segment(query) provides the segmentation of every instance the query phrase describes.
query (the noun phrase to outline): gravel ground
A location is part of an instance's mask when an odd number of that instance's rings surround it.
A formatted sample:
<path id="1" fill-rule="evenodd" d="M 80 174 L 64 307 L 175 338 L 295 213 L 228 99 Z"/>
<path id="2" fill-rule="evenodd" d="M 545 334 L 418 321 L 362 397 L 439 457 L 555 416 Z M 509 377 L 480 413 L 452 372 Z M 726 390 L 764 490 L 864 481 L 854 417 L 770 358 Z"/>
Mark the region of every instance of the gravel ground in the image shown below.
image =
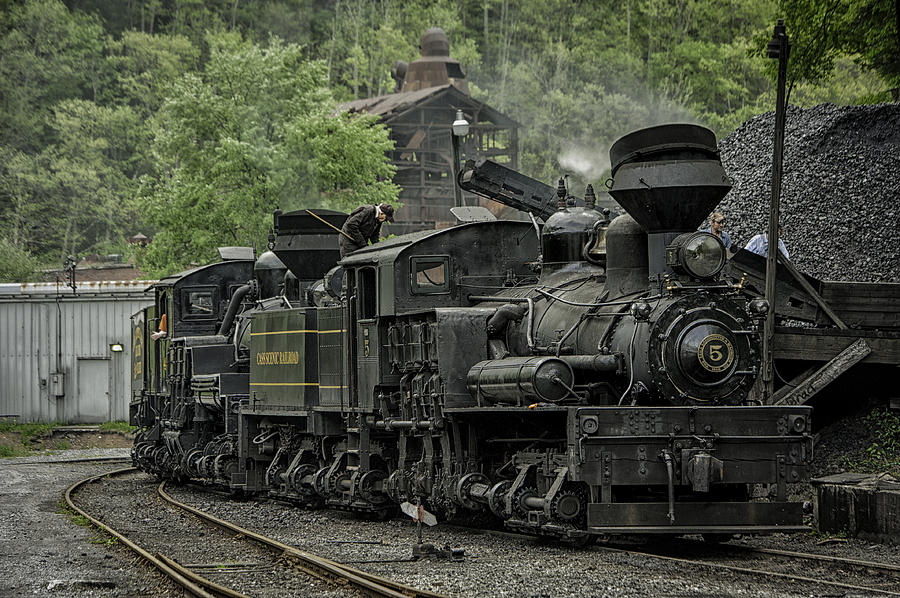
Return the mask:
<path id="1" fill-rule="evenodd" d="M 792 259 L 801 271 L 825 280 L 868 281 L 900 281 L 900 184 L 896 175 L 900 170 L 900 104 L 838 107 L 829 103 L 804 110 L 789 106 L 786 121 L 781 210 L 785 242 Z M 771 189 L 771 166 L 774 123 L 774 113 L 767 113 L 750 119 L 720 143 L 721 157 L 727 173 L 733 180 L 733 188 L 716 209 L 726 214 L 728 231 L 737 247 L 743 247 L 752 236 L 767 229 Z"/>
<path id="2" fill-rule="evenodd" d="M 328 585 L 306 573 L 299 573 L 288 563 L 282 561 L 279 554 L 258 546 L 239 535 L 219 529 L 164 503 L 157 495 L 158 481 L 153 477 L 139 472 L 101 480 L 80 489 L 76 499 L 78 505 L 152 554 L 160 553 L 192 569 L 202 568 L 201 574 L 211 580 L 250 596 L 280 598 L 295 596 L 315 596 L 325 598 L 356 596 L 354 592 Z"/>
<path id="3" fill-rule="evenodd" d="M 127 449 L 68 451 L 53 455 L 0 460 L 0 562 L 0 596 L 107 597 L 170 596 L 159 575 L 142 567 L 136 568 L 133 553 L 117 546 L 106 546 L 93 529 L 76 525 L 62 511 L 62 496 L 65 489 L 78 480 L 120 467 L 106 463 L 50 464 L 50 460 L 94 458 L 104 456 L 128 455 Z"/>
<path id="4" fill-rule="evenodd" d="M 533 539 L 485 534 L 443 526 L 427 529 L 425 542 L 466 549 L 464 562 L 431 559 L 421 562 L 410 562 L 411 548 L 415 540 L 415 526 L 410 520 L 398 519 L 385 522 L 361 521 L 340 512 L 296 510 L 281 504 L 263 501 L 236 503 L 189 486 L 170 490 L 178 499 L 304 550 L 421 588 L 460 597 L 491 596 L 541 597 L 548 596 L 773 596 L 852 595 L 799 584 L 793 586 L 725 572 L 698 568 L 595 548 L 577 549 Z M 895 563 L 900 561 L 900 549 L 850 540 L 837 545 L 817 546 L 819 538 L 811 534 L 743 539 L 743 543 Z M 729 564 L 743 566 L 751 560 L 742 559 Z"/>
<path id="5" fill-rule="evenodd" d="M 762 580 L 758 578 L 607 551 L 600 548 L 577 549 L 533 539 L 485 534 L 444 525 L 425 530 L 425 542 L 466 549 L 464 562 L 441 560 L 409 561 L 416 536 L 414 523 L 403 518 L 382 522 L 360 520 L 342 512 L 300 510 L 280 503 L 258 500 L 239 502 L 190 486 L 169 489 L 176 498 L 297 547 L 409 584 L 456 597 L 509 596 L 532 598 L 556 596 L 859 596 L 836 589 Z M 46 461 L 120 455 L 125 451 L 69 451 L 49 456 L 0 461 L 0 509 L 5 523 L 0 538 L 0 596 L 42 595 L 73 597 L 115 597 L 180 595 L 121 546 L 91 543 L 98 536 L 90 529 L 74 525 L 65 515 L 58 514 L 61 492 L 74 481 L 117 466 L 97 463 L 52 464 Z M 811 533 L 739 539 L 738 543 L 893 563 L 900 563 L 900 547 L 874 544 L 853 540 L 826 539 Z M 157 544 L 149 548 L 170 552 L 183 536 L 185 523 L 197 532 L 199 524 L 193 517 L 171 513 L 150 503 L 156 480 L 142 473 L 125 478 L 128 501 L 140 514 L 137 520 L 157 531 Z M 92 488 L 94 507 L 105 509 L 108 520 L 133 521 L 136 514 L 104 490 L 105 482 Z M 300 588 L 285 580 L 281 585 L 292 592 L 255 588 L 243 588 L 253 595 L 345 595 L 320 588 Z M 214 546 L 176 555 L 181 562 L 209 563 L 228 558 Z M 201 531 L 222 548 L 233 542 L 206 528 Z M 730 560 L 731 565 L 748 566 L 756 562 L 744 557 Z M 251 564 L 262 558 L 248 555 L 237 560 Z M 216 578 L 227 582 L 227 572 Z"/>

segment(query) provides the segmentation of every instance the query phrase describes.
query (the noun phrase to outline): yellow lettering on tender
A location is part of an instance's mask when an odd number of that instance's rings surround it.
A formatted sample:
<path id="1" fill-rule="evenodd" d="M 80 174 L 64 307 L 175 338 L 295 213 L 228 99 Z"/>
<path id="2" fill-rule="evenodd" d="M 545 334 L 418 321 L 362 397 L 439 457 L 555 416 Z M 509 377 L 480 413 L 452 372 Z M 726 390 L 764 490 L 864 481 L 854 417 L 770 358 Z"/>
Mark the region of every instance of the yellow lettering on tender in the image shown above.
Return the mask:
<path id="1" fill-rule="evenodd" d="M 299 351 L 271 351 L 269 352 L 260 352 L 256 354 L 256 361 L 257 365 L 294 365 L 299 364 Z"/>

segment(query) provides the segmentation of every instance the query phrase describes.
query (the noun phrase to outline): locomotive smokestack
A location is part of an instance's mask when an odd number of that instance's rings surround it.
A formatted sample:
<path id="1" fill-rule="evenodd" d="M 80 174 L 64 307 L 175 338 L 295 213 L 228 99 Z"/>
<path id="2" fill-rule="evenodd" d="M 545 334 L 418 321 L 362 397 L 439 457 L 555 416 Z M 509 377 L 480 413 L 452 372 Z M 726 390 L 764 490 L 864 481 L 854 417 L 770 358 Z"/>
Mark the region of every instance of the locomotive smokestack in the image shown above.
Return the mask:
<path id="1" fill-rule="evenodd" d="M 610 194 L 648 234 L 649 275 L 653 279 L 672 271 L 665 264 L 665 246 L 680 233 L 694 230 L 727 193 L 732 188 L 719 158 L 714 132 L 703 127 L 689 124 L 671 124 L 642 129 L 628 134 L 615 141 L 610 150 L 613 181 Z"/>
<path id="2" fill-rule="evenodd" d="M 714 132 L 700 126 L 687 124 L 670 124 L 642 129 L 625 135 L 615 142 L 610 149 L 613 183 L 610 194 L 648 233 L 665 232 L 683 232 L 694 230 L 727 193 L 731 186 L 720 161 Z"/>
<path id="3" fill-rule="evenodd" d="M 559 178 L 558 182 L 557 193 L 557 209 L 561 211 L 566 208 L 566 193 L 567 193 L 564 180 L 563 178 Z"/>
<path id="4" fill-rule="evenodd" d="M 596 198 L 594 190 L 592 185 L 588 184 L 585 191 L 584 201 L 585 203 L 585 208 L 590 209 L 595 209 L 596 202 Z"/>

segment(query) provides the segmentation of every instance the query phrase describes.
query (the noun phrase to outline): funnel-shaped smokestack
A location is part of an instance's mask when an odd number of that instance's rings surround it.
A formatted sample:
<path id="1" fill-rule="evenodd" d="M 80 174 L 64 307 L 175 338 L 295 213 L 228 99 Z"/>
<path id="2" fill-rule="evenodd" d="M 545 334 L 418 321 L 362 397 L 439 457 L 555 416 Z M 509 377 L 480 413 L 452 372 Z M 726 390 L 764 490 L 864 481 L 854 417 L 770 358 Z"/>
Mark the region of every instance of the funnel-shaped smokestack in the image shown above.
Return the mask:
<path id="1" fill-rule="evenodd" d="M 628 134 L 617 140 L 610 149 L 613 183 L 610 194 L 648 233 L 686 231 L 695 229 L 725 195 L 731 186 L 719 159 L 715 136 L 712 131 L 700 126 L 687 124 L 669 124 L 642 129 Z"/>

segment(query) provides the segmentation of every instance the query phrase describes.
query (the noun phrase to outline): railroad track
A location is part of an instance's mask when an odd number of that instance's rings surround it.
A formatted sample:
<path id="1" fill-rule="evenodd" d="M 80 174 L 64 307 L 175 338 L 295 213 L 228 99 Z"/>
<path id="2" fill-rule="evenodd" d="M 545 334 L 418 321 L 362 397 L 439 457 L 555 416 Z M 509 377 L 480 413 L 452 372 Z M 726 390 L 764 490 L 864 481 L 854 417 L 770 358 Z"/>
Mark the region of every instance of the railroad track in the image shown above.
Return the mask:
<path id="1" fill-rule="evenodd" d="M 593 550 L 655 558 L 666 561 L 730 572 L 742 575 L 814 584 L 861 592 L 883 595 L 900 596 L 900 566 L 893 564 L 800 552 L 729 544 L 718 544 L 714 548 L 697 541 L 682 540 L 668 545 L 669 551 L 664 548 L 647 549 L 637 548 L 626 548 L 612 544 L 594 546 Z M 806 564 L 807 571 L 812 571 L 816 565 L 828 575 L 845 575 L 849 569 L 857 571 L 857 576 L 867 580 L 877 581 L 877 585 L 846 582 L 781 570 L 772 570 L 779 567 L 778 562 L 787 563 L 800 561 Z M 759 568 L 759 564 L 752 566 L 748 564 L 736 565 L 721 561 L 729 555 L 752 555 L 771 561 L 772 568 Z M 674 555 L 669 552 L 702 552 L 688 557 Z"/>
<path id="2" fill-rule="evenodd" d="M 164 482 L 157 487 L 157 494 L 166 504 L 182 512 L 191 514 L 228 534 L 228 538 L 218 543 L 251 542 L 268 554 L 270 558 L 248 563 L 234 563 L 225 558 L 219 563 L 184 565 L 171 557 L 145 549 L 122 532 L 114 529 L 76 504 L 74 498 L 79 489 L 105 478 L 119 476 L 137 471 L 133 468 L 126 468 L 84 479 L 67 489 L 65 497 L 69 507 L 134 551 L 191 595 L 203 598 L 215 597 L 248 598 L 245 594 L 211 580 L 206 576 L 213 574 L 248 575 L 258 574 L 271 575 L 273 568 L 298 572 L 330 586 L 332 591 L 342 595 L 350 591 L 357 595 L 391 598 L 445 598 L 439 594 L 410 587 L 330 560 L 308 552 L 302 551 L 213 516 L 200 510 L 177 501 L 165 492 Z M 198 529 L 194 525 L 192 530 L 195 535 Z M 199 575 L 201 570 L 207 575 Z"/>
<path id="3" fill-rule="evenodd" d="M 51 460 L 33 461 L 29 462 L 15 463 L 15 465 L 22 466 L 32 465 L 39 466 L 43 465 L 62 464 L 91 463 L 131 463 L 133 459 L 129 456 L 108 456 L 106 457 L 90 457 L 69 459 Z"/>
<path id="4" fill-rule="evenodd" d="M 604 544 L 596 544 L 583 549 L 618 554 L 625 554 L 645 558 L 647 557 L 694 567 L 699 566 L 750 576 L 822 585 L 860 592 L 900 597 L 900 565 L 834 556 L 725 543 L 711 545 L 705 542 L 685 539 L 655 545 L 652 549 L 619 544 L 614 541 Z M 810 563 L 821 568 L 836 569 L 840 572 L 849 569 L 856 571 L 860 577 L 870 578 L 880 576 L 881 585 L 851 583 L 783 571 L 764 569 L 749 565 L 745 566 L 720 562 L 725 557 L 741 554 L 767 558 L 771 561 L 794 562 L 798 561 Z M 533 540 L 535 536 L 502 530 L 470 530 L 476 533 Z M 688 551 L 692 556 L 674 556 Z M 452 526 L 464 530 L 469 529 L 462 526 Z"/>

